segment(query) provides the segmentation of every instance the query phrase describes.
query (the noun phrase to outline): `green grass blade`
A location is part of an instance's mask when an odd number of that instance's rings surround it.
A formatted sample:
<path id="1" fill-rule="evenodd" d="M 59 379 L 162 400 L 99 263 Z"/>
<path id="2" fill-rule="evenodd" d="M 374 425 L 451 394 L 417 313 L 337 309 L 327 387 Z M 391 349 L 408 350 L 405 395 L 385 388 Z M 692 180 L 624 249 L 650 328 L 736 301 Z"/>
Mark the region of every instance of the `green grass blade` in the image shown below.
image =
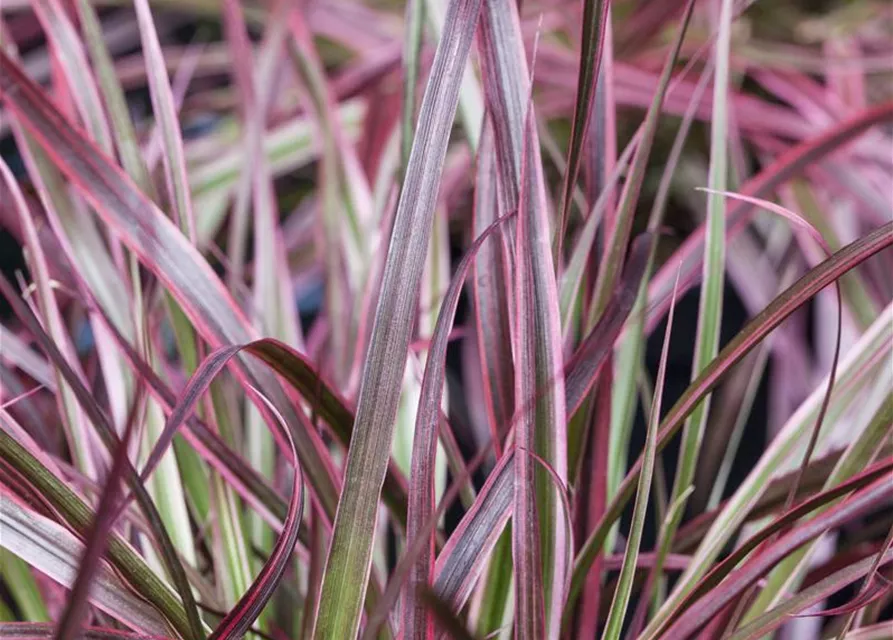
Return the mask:
<path id="1" fill-rule="evenodd" d="M 633 585 L 633 580 L 648 509 L 649 498 L 656 460 L 657 431 L 659 426 L 663 392 L 665 381 L 670 339 L 672 332 L 675 302 L 670 308 L 657 377 L 655 383 L 655 391 L 644 450 L 642 470 L 639 479 L 630 531 L 617 585 L 608 615 L 604 636 L 605 640 L 616 640 L 620 638 Z"/>
<path id="2" fill-rule="evenodd" d="M 195 216 L 193 211 L 187 176 L 182 136 L 176 107 L 155 26 L 148 0 L 134 0 L 143 50 L 146 62 L 153 111 L 161 133 L 163 152 L 162 156 L 169 195 L 173 206 L 173 216 L 184 235 L 194 243 L 196 238 Z"/>
<path id="3" fill-rule="evenodd" d="M 92 511 L 67 485 L 57 478 L 38 460 L 4 431 L 0 429 L 0 459 L 28 481 L 49 503 L 71 529 L 82 536 L 86 534 L 93 517 Z M 140 556 L 115 533 L 109 540 L 108 555 L 118 572 L 131 584 L 138 588 L 143 597 L 168 619 L 178 632 L 187 637 L 189 627 L 183 606 L 171 588 L 161 581 Z"/>
<path id="4" fill-rule="evenodd" d="M 371 568 L 371 555 L 378 500 L 385 474 L 412 323 L 417 307 L 424 253 L 428 247 L 432 217 L 450 130 L 458 99 L 460 73 L 467 59 L 480 7 L 480 0 L 455 0 L 449 4 L 443 37 L 440 42 L 420 110 L 420 124 L 411 155 L 395 221 L 373 329 L 361 383 L 356 422 L 346 464 L 344 485 L 335 520 L 322 588 L 314 637 L 338 640 L 355 636 L 360 625 L 360 612 Z"/>
<path id="5" fill-rule="evenodd" d="M 60 525 L 37 513 L 29 511 L 5 495 L 0 498 L 0 519 L 4 532 L 2 543 L 4 547 L 64 586 L 71 587 L 76 577 L 83 545 L 76 536 Z M 137 596 L 132 593 L 111 570 L 102 567 L 96 575 L 91 591 L 91 600 L 99 608 L 135 629 L 148 633 L 165 636 L 170 633 L 164 618 Z"/>
<path id="6" fill-rule="evenodd" d="M 27 620 L 37 622 L 46 622 L 50 621 L 46 605 L 28 564 L 21 559 L 5 549 L 0 549 L 0 573 L 11 596 L 13 601 Z"/>
<path id="7" fill-rule="evenodd" d="M 408 163 L 413 141 L 416 117 L 417 90 L 420 73 L 420 59 L 426 14 L 425 5 L 425 0 L 407 0 L 405 14 L 405 27 L 403 57 L 403 86 L 401 120 L 401 176 L 405 174 L 406 167 Z"/>

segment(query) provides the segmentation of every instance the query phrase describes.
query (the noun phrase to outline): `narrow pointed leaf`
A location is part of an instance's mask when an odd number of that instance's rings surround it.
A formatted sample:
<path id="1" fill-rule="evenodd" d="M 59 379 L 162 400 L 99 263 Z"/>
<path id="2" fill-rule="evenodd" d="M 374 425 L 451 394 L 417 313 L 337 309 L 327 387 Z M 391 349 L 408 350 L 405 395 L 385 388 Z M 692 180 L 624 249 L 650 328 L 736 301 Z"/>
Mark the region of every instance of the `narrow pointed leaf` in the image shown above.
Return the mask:
<path id="1" fill-rule="evenodd" d="M 893 244 L 893 223 L 887 223 L 869 234 L 845 247 L 811 270 L 776 298 L 732 339 L 689 387 L 663 419 L 658 438 L 658 451 L 662 450 L 679 430 L 683 422 L 700 400 L 715 387 L 728 369 L 742 358 L 788 317 L 814 295 L 837 280 L 842 275 Z M 572 605 L 593 559 L 603 543 L 613 522 L 620 516 L 625 505 L 632 496 L 641 468 L 641 457 L 633 466 L 619 487 L 617 495 L 609 506 L 605 514 L 580 551 L 575 561 L 574 573 L 568 605 Z"/>
<path id="2" fill-rule="evenodd" d="M 558 226 L 556 234 L 556 261 L 560 264 L 563 240 L 567 225 L 573 191 L 575 187 L 591 117 L 592 104 L 601 65 L 610 4 L 609 0 L 583 0 L 583 12 L 581 30 L 581 45 L 576 92 L 567 157 L 567 164 L 562 187 Z"/>
<path id="3" fill-rule="evenodd" d="M 148 77 L 153 110 L 161 134 L 162 146 L 164 151 L 162 155 L 169 195 L 173 204 L 175 218 L 182 232 L 194 243 L 196 238 L 195 216 L 193 211 L 186 170 L 182 136 L 175 103 L 162 52 L 148 0 L 135 0 L 135 5 Z"/>
<path id="4" fill-rule="evenodd" d="M 58 166 L 85 195 L 103 219 L 140 259 L 168 288 L 202 336 L 212 345 L 240 344 L 250 341 L 252 334 L 247 321 L 208 264 L 157 207 L 147 200 L 121 171 L 64 118 L 40 90 L 5 53 L 0 55 L 0 96 L 24 126 L 28 128 Z M 338 483 L 320 437 L 313 431 L 306 431 L 274 376 L 256 363 L 242 362 L 238 374 L 243 382 L 257 388 L 270 399 L 292 429 L 308 482 L 316 491 L 328 515 L 334 515 Z"/>
<path id="5" fill-rule="evenodd" d="M 822 601 L 869 573 L 872 565 L 880 562 L 885 564 L 893 561 L 893 551 L 888 550 L 884 555 L 876 554 L 837 571 L 786 600 L 783 604 L 778 605 L 739 629 L 730 636 L 730 640 L 755 640 L 762 637 L 789 621 L 791 617 L 805 611 L 814 605 Z M 809 615 L 835 615 L 848 612 L 848 607 L 844 607 Z M 872 601 L 868 598 L 861 598 L 857 603 L 850 603 L 863 608 Z M 887 589 L 881 588 L 874 591 L 874 596 L 883 595 Z"/>
<path id="6" fill-rule="evenodd" d="M 783 557 L 828 530 L 853 519 L 890 499 L 893 494 L 893 473 L 879 480 L 857 493 L 841 504 L 802 524 L 750 559 L 729 575 L 719 588 L 713 590 L 710 597 L 699 600 L 686 609 L 673 623 L 665 627 L 668 636 L 686 637 L 695 631 L 736 596 L 769 570 Z"/>
<path id="7" fill-rule="evenodd" d="M 737 193 L 756 198 L 768 198 L 773 191 L 852 140 L 875 125 L 893 120 L 893 101 L 888 101 L 860 112 L 828 129 L 818 136 L 795 145 L 753 177 L 740 186 Z M 700 227 L 689 236 L 676 253 L 658 272 L 649 284 L 649 301 L 648 326 L 653 327 L 666 312 L 676 270 L 680 271 L 680 296 L 697 284 L 704 253 L 705 228 Z M 746 201 L 729 207 L 726 224 L 729 240 L 744 229 L 757 209 Z"/>
<path id="8" fill-rule="evenodd" d="M 385 474 L 396 414 L 399 392 L 419 296 L 423 255 L 427 248 L 435 202 L 448 140 L 458 98 L 459 83 L 477 22 L 481 0 L 454 0 L 449 5 L 443 37 L 439 44 L 420 110 L 419 124 L 399 202 L 370 343 L 361 382 L 356 421 L 345 470 L 345 482 L 335 520 L 322 588 L 314 637 L 339 639 L 356 636 L 360 623 L 360 610 L 371 569 L 371 556 L 378 500 Z"/>
<path id="9" fill-rule="evenodd" d="M 643 455 L 642 473 L 640 473 L 632 521 L 617 586 L 606 623 L 605 638 L 616 639 L 620 637 L 632 589 L 632 584 L 648 508 L 648 504 L 656 459 L 656 445 L 669 348 L 669 344 L 672 332 L 675 302 L 675 297 L 668 318 L 655 386 L 655 391 Z"/>
<path id="10" fill-rule="evenodd" d="M 44 331 L 28 307 L 17 296 L 15 291 L 4 276 L 0 275 L 0 290 L 7 298 L 16 313 L 53 362 L 69 386 L 96 430 L 103 444 L 111 456 L 121 445 L 117 434 L 93 396 L 67 362 L 54 343 Z M 193 595 L 180 558 L 152 500 L 129 460 L 124 457 L 126 481 L 148 521 L 153 535 L 161 550 L 161 554 L 184 603 L 189 626 L 189 637 L 195 640 L 203 636 L 201 623 Z"/>
<path id="11" fill-rule="evenodd" d="M 491 224 L 476 240 L 459 263 L 444 297 L 428 351 L 426 364 L 421 385 L 413 445 L 407 529 L 407 546 L 411 547 L 434 512 L 434 463 L 444 384 L 446 376 L 446 351 L 460 296 L 468 272 L 482 245 L 490 239 L 506 217 Z M 404 600 L 402 633 L 404 638 L 426 639 L 433 630 L 424 605 L 419 598 L 422 589 L 429 587 L 434 561 L 434 538 L 429 534 L 428 544 L 422 543 L 422 550 L 415 562 L 408 579 Z M 498 235 L 490 241 L 499 242 Z"/>
<path id="12" fill-rule="evenodd" d="M 75 581 L 84 546 L 74 535 L 63 527 L 36 513 L 26 510 L 5 495 L 0 497 L 0 519 L 3 527 L 2 546 L 64 586 L 71 587 Z M 142 599 L 132 593 L 109 568 L 102 566 L 95 576 L 91 594 L 91 603 L 134 629 L 165 637 L 170 634 L 167 624 L 162 616 Z"/>

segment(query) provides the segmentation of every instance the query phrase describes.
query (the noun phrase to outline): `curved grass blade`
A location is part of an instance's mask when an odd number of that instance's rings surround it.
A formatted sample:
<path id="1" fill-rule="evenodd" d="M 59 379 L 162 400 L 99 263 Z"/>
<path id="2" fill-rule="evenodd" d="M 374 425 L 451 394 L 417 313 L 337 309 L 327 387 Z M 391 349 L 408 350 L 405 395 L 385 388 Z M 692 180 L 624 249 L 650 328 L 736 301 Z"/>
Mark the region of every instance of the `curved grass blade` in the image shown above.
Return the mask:
<path id="1" fill-rule="evenodd" d="M 0 498 L 0 521 L 3 527 L 2 546 L 57 582 L 68 588 L 76 581 L 79 560 L 85 547 L 76 536 L 60 525 L 37 513 L 25 509 L 7 496 L 3 494 Z M 167 621 L 143 599 L 132 594 L 114 572 L 103 566 L 94 578 L 91 590 L 91 600 L 96 606 L 132 628 L 160 636 L 169 636 Z"/>
<path id="2" fill-rule="evenodd" d="M 714 388 L 727 370 L 742 358 L 782 322 L 811 297 L 872 256 L 893 244 L 893 223 L 888 223 L 845 247 L 811 270 L 776 298 L 732 339 L 689 387 L 663 419 L 658 438 L 658 451 L 662 450 L 679 430 L 683 422 L 704 395 Z M 572 606 L 585 579 L 589 566 L 603 543 L 613 522 L 620 516 L 625 505 L 632 495 L 641 467 L 640 458 L 624 479 L 605 514 L 582 548 L 577 557 L 567 607 Z"/>
<path id="3" fill-rule="evenodd" d="M 514 404 L 514 377 L 511 346 L 510 294 L 509 277 L 510 253 L 506 243 L 509 233 L 504 229 L 497 232 L 499 243 L 487 243 L 481 247 L 473 268 L 474 276 L 472 291 L 483 392 L 491 437 L 496 458 L 501 457 L 502 449 L 499 427 L 510 423 Z M 475 235 L 479 235 L 500 216 L 502 209 L 498 182 L 493 127 L 489 117 L 484 123 L 478 154 L 475 184 L 473 226 Z"/>
<path id="4" fill-rule="evenodd" d="M 703 598 L 692 603 L 689 608 L 676 610 L 676 616 L 663 625 L 669 637 L 686 637 L 697 630 L 733 599 L 790 553 L 826 531 L 858 517 L 893 496 L 893 474 L 888 474 L 821 515 L 800 525 L 760 553 L 755 555 L 730 574 L 722 584 L 711 591 L 710 598 Z"/>
<path id="5" fill-rule="evenodd" d="M 893 120 L 893 101 L 888 101 L 860 112 L 832 127 L 817 137 L 803 141 L 788 150 L 758 174 L 740 186 L 737 193 L 756 198 L 765 198 L 770 196 L 774 190 L 802 172 L 811 165 L 818 162 L 875 125 Z M 682 295 L 698 282 L 697 274 L 702 262 L 705 228 L 699 227 L 686 240 L 671 259 L 667 261 L 651 281 L 649 288 L 648 328 L 653 328 L 665 313 L 676 270 L 681 270 L 679 295 Z M 757 208 L 746 202 L 728 208 L 726 224 L 728 240 L 745 228 Z"/>
<path id="6" fill-rule="evenodd" d="M 273 338 L 265 338 L 237 347 L 242 351 L 251 354 L 267 364 L 287 382 L 297 390 L 314 411 L 330 424 L 334 433 L 346 447 L 350 444 L 354 415 L 346 400 L 341 397 L 314 368 L 304 356 L 287 345 Z M 384 486 L 384 499 L 391 508 L 396 522 L 402 525 L 406 517 L 406 481 L 392 462 Z M 176 416 L 172 412 L 142 471 L 143 477 L 148 477 L 169 446 L 188 413 L 182 406 Z M 155 394 L 164 394 L 163 403 L 173 409 L 175 401 L 171 394 L 163 391 L 164 384 L 159 380 L 149 380 Z M 206 442 L 209 438 L 207 428 L 191 421 L 190 428 Z M 232 459 L 232 454 L 222 458 L 225 465 L 227 459 Z M 141 375 L 148 372 L 141 370 Z"/>
<path id="7" fill-rule="evenodd" d="M 840 353 L 843 324 L 842 320 L 843 306 L 840 279 L 834 282 L 837 307 L 836 338 L 826 390 L 817 414 L 802 461 L 791 485 L 783 509 L 787 510 L 793 502 L 819 439 L 823 422 L 827 413 L 835 383 Z M 728 192 L 706 189 L 714 197 L 726 197 L 739 199 L 781 216 L 806 229 L 824 252 L 827 257 L 833 252 L 821 234 L 814 226 L 794 212 L 773 203 L 743 196 L 738 197 Z M 668 552 L 670 535 L 675 533 L 675 528 L 678 523 L 674 522 L 672 528 L 668 528 L 666 538 L 661 550 L 664 554 Z M 756 589 L 755 585 L 741 598 L 741 602 L 751 602 Z M 771 589 L 763 588 L 760 597 L 761 601 L 767 597 Z M 736 612 L 729 623 L 730 629 L 737 625 Z M 775 576 L 784 573 L 783 569 L 779 568 L 774 571 Z"/>
<path id="8" fill-rule="evenodd" d="M 808 443 L 806 451 L 786 501 L 786 508 L 791 505 L 796 495 L 804 474 L 817 444 L 823 420 L 829 405 L 837 371 L 841 347 L 843 302 L 840 281 L 834 282 L 837 301 L 837 329 L 827 389 Z M 708 190 L 716 196 L 725 197 L 745 202 L 772 212 L 806 229 L 829 258 L 832 253 L 831 248 L 817 228 L 796 213 L 773 203 L 763 200 L 719 190 Z"/>
<path id="9" fill-rule="evenodd" d="M 692 603 L 706 596 L 750 554 L 762 543 L 789 527 L 793 523 L 819 508 L 868 485 L 893 472 L 893 458 L 888 458 L 883 461 L 876 463 L 864 471 L 826 491 L 816 494 L 780 516 L 749 539 L 729 556 L 713 568 L 679 603 L 679 608 L 675 609 L 668 618 L 653 625 L 657 627 L 664 627 L 685 610 Z M 650 630 L 645 635 L 654 635 Z"/>
<path id="10" fill-rule="evenodd" d="M 80 561 L 76 577 L 71 587 L 71 592 L 57 626 L 57 640 L 69 640 L 78 637 L 87 606 L 89 593 L 94 576 L 99 570 L 106 545 L 107 537 L 112 530 L 119 514 L 118 507 L 121 480 L 129 463 L 129 445 L 134 434 L 143 406 L 142 393 L 138 393 L 134 398 L 123 436 L 115 451 L 112 466 L 103 481 L 104 485 L 93 520 L 85 538 L 86 547 Z"/>
<path id="11" fill-rule="evenodd" d="M 450 284 L 443 298 L 429 348 L 419 395 L 419 402 L 413 444 L 406 540 L 407 548 L 412 546 L 434 513 L 434 464 L 438 428 L 441 418 L 441 405 L 446 374 L 446 352 L 462 289 L 469 270 L 481 247 L 508 217 L 499 219 L 488 227 L 470 247 L 457 267 Z M 407 582 L 402 610 L 402 634 L 405 639 L 426 639 L 433 631 L 432 623 L 427 616 L 426 608 L 419 598 L 420 591 L 429 586 L 434 562 L 434 538 L 429 532 L 427 544 L 422 542 L 422 550 L 414 563 Z"/>
<path id="12" fill-rule="evenodd" d="M 258 512 L 265 514 L 267 521 L 280 528 L 287 510 L 287 504 L 264 480 L 205 423 L 194 416 L 187 421 L 189 429 L 183 434 L 198 454 L 208 461 Z M 168 387 L 116 329 L 100 308 L 100 314 L 134 371 L 148 387 L 154 397 L 169 413 L 176 404 L 177 398 L 173 391 Z M 170 443 L 170 436 L 163 431 L 159 437 Z"/>
<path id="13" fill-rule="evenodd" d="M 873 566 L 893 562 L 893 551 L 887 550 L 886 553 L 870 556 L 833 573 L 788 599 L 783 603 L 766 612 L 746 625 L 741 627 L 730 636 L 728 640 L 755 640 L 764 636 L 790 620 L 791 616 L 803 611 L 832 595 L 848 585 L 869 574 Z M 834 614 L 847 612 L 838 610 L 833 612 L 825 611 L 824 615 Z M 865 606 L 868 601 L 859 601 L 859 606 Z M 877 593 L 883 593 L 883 589 Z"/>
<path id="14" fill-rule="evenodd" d="M 67 383 L 96 430 L 102 442 L 111 455 L 121 446 L 116 432 L 88 389 L 69 365 L 50 337 L 45 333 L 37 319 L 30 310 L 18 297 L 4 276 L 0 275 L 0 290 L 7 299 L 16 314 L 40 345 Z M 149 524 L 154 538 L 160 548 L 165 565 L 173 580 L 183 601 L 188 623 L 188 639 L 199 640 L 203 637 L 201 621 L 185 571 L 171 539 L 151 498 L 128 459 L 125 468 L 125 478 Z"/>
<path id="15" fill-rule="evenodd" d="M 842 329 L 842 302 L 840 281 L 836 280 L 834 284 L 837 301 L 837 320 L 836 343 L 825 393 L 811 432 L 809 442 L 797 475 L 791 485 L 783 510 L 790 507 L 796 495 L 805 470 L 808 466 L 818 440 L 823 422 L 831 399 L 837 373 Z M 674 484 L 674 501 L 679 499 L 677 495 L 690 486 L 694 478 L 695 467 L 706 422 L 706 405 L 702 405 L 690 415 L 683 434 L 683 464 L 678 467 Z M 806 229 L 823 249 L 827 256 L 831 256 L 831 250 L 817 229 L 797 214 L 772 203 L 741 196 L 741 200 L 748 201 L 785 218 Z M 680 510 L 662 529 L 658 557 L 663 558 L 669 553 L 671 541 L 675 534 L 684 512 Z M 705 306 L 704 299 L 710 289 L 705 289 L 701 299 L 701 311 L 706 323 L 722 302 L 721 290 L 714 296 L 713 301 Z M 714 198 L 737 198 L 734 194 L 708 187 L 712 202 Z M 707 331 L 718 339 L 719 324 L 715 324 Z M 708 259 L 705 263 L 705 283 L 708 276 L 707 266 L 713 260 L 708 253 Z M 750 602 L 754 586 L 742 600 Z M 720 243 L 724 242 L 719 233 L 714 240 Z M 721 274 L 710 274 L 709 278 L 721 277 Z M 699 422 L 693 421 L 700 415 Z"/>
<path id="16" fill-rule="evenodd" d="M 272 595 L 276 585 L 281 579 L 298 539 L 303 505 L 303 486 L 300 469 L 296 467 L 288 510 L 284 519 L 282 532 L 260 572 L 236 605 L 225 617 L 212 634 L 212 638 L 240 637 L 255 621 Z M 180 399 L 171 411 L 171 415 L 142 472 L 143 480 L 150 475 L 180 426 L 194 410 L 199 398 L 207 389 L 218 373 L 245 347 L 235 346 L 221 348 L 208 356 L 187 384 Z M 280 439 L 286 442 L 296 466 L 298 460 L 294 442 L 286 424 L 282 421 L 276 431 Z M 269 405 L 270 411 L 280 418 L 274 407 Z"/>
<path id="17" fill-rule="evenodd" d="M 93 146 L 58 111 L 40 90 L 6 54 L 0 54 L 0 97 L 21 122 L 32 133 L 56 164 L 88 198 L 105 221 L 140 259 L 168 288 L 196 328 L 209 343 L 216 346 L 249 342 L 252 336 L 248 323 L 208 264 L 155 205 L 148 201 L 122 172 Z M 237 372 L 242 383 L 257 387 L 277 408 L 293 431 L 304 471 L 328 515 L 334 515 L 338 485 L 329 457 L 318 434 L 305 429 L 272 373 L 252 362 L 242 362 Z"/>
<path id="18" fill-rule="evenodd" d="M 283 525 L 283 529 L 260 572 L 236 605 L 231 609 L 209 637 L 209 640 L 227 640 L 244 636 L 262 612 L 283 576 L 297 542 L 303 508 L 303 482 L 296 449 L 294 442 L 285 422 L 277 415 L 280 421 L 280 427 L 288 441 L 292 460 L 295 465 L 288 511 Z M 270 410 L 275 413 L 275 408 L 270 404 Z"/>
<path id="19" fill-rule="evenodd" d="M 480 0 L 455 0 L 449 4 L 444 33 L 439 44 L 420 110 L 419 125 L 399 202 L 371 338 L 361 382 L 356 421 L 345 469 L 345 480 L 333 528 L 332 538 L 322 585 L 314 637 L 338 640 L 356 635 L 360 622 L 360 610 L 371 569 L 371 555 L 378 499 L 387 466 L 401 381 L 407 355 L 413 318 L 417 307 L 424 253 L 428 246 L 432 217 L 450 130 L 458 99 L 459 81 L 468 55 L 480 8 Z"/>

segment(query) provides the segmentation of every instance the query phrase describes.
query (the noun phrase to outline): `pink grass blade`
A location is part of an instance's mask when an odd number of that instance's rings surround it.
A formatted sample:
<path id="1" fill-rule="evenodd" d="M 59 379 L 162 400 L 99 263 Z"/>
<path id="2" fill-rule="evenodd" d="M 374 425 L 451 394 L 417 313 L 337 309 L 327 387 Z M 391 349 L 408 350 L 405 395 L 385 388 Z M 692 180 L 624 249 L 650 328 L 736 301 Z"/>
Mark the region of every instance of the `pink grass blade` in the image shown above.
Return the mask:
<path id="1" fill-rule="evenodd" d="M 7 433 L 6 429 L 0 429 L 0 470 L 5 477 L 11 472 L 20 476 L 61 518 L 66 526 L 81 538 L 85 537 L 93 518 L 93 513 L 83 500 L 73 492 L 69 485 L 58 478 L 39 460 Z M 114 533 L 108 541 L 108 556 L 117 571 L 131 584 L 137 587 L 143 595 L 143 600 L 163 614 L 184 637 L 188 637 L 188 622 L 183 608 L 169 587 L 161 582 L 136 552 Z"/>
<path id="2" fill-rule="evenodd" d="M 581 30 L 581 46 L 573 116 L 571 120 L 571 130 L 567 156 L 567 166 L 563 180 L 555 245 L 555 263 L 561 265 L 563 238 L 566 231 L 574 186 L 575 187 L 591 119 L 592 104 L 600 71 L 606 32 L 609 27 L 608 22 L 610 2 L 606 0 L 584 0 Z"/>
<path id="3" fill-rule="evenodd" d="M 0 622 L 0 638 L 7 640 L 53 639 L 55 632 L 55 627 L 52 623 L 30 622 Z M 158 636 L 141 633 L 122 631 L 117 629 L 91 626 L 86 626 L 81 629 L 82 637 L 88 640 L 170 640 L 164 636 Z"/>
<path id="4" fill-rule="evenodd" d="M 480 8 L 480 0 L 455 0 L 449 4 L 444 35 L 439 44 L 420 110 L 419 125 L 397 210 L 373 329 L 360 388 L 356 422 L 345 469 L 345 481 L 334 525 L 322 588 L 314 637 L 338 639 L 355 636 L 360 625 L 360 609 L 371 568 L 371 554 L 378 500 L 385 474 L 396 414 L 399 392 L 418 301 L 424 254 L 428 246 L 435 201 L 451 126 L 458 100 L 459 81 L 468 55 Z"/>
<path id="5" fill-rule="evenodd" d="M 61 67 L 79 113 L 87 129 L 98 146 L 106 153 L 112 152 L 111 137 L 100 97 L 79 36 L 72 23 L 65 8 L 59 0 L 33 0 L 31 4 L 42 24 L 54 49 L 53 58 Z"/>
<path id="6" fill-rule="evenodd" d="M 0 57 L 0 94 L 9 108 L 35 136 L 57 165 L 88 198 L 106 222 L 141 260 L 168 288 L 201 334 L 211 345 L 238 344 L 250 341 L 251 333 L 248 323 L 207 263 L 163 214 L 137 190 L 131 181 L 75 129 L 55 108 L 9 57 L 4 54 Z M 294 431 L 302 468 L 328 514 L 334 515 L 337 480 L 318 434 L 304 430 L 281 388 L 269 372 L 250 362 L 243 362 L 238 372 L 242 381 L 258 388 L 272 401 Z"/>
<path id="7" fill-rule="evenodd" d="M 893 551 L 887 549 L 838 570 L 786 600 L 782 603 L 737 630 L 729 636 L 730 640 L 756 640 L 765 636 L 790 620 L 792 616 L 833 616 L 853 612 L 853 607 L 862 608 L 886 593 L 889 587 L 877 587 L 866 593 L 869 597 L 859 596 L 847 606 L 826 610 L 819 613 L 801 613 L 866 575 L 870 575 L 873 565 L 893 563 Z M 838 637 L 851 637 L 842 634 Z"/>
<path id="8" fill-rule="evenodd" d="M 567 442 L 560 320 L 545 187 L 535 114 L 530 96 L 530 80 L 516 6 L 504 0 L 487 1 L 482 17 L 481 46 L 484 59 L 485 91 L 494 126 L 497 156 L 507 210 L 518 209 L 515 249 L 516 258 L 514 291 L 516 323 L 514 329 L 516 444 L 539 456 L 554 469 L 563 484 L 567 483 Z M 516 606 L 519 633 L 557 636 L 567 569 L 563 562 L 568 540 L 560 525 L 560 498 L 544 471 L 536 469 L 526 455 L 515 461 L 515 498 L 513 536 L 513 554 L 517 579 Z"/>
<path id="9" fill-rule="evenodd" d="M 496 231 L 500 242 L 488 243 L 481 247 L 474 267 L 473 294 L 478 349 L 489 428 L 496 458 L 502 457 L 499 429 L 511 421 L 514 403 L 514 385 L 511 340 L 509 266 L 511 255 L 506 244 L 507 230 Z M 501 211 L 492 125 L 489 118 L 484 125 L 479 146 L 475 185 L 473 229 L 477 236 L 498 218 Z"/>
<path id="10" fill-rule="evenodd" d="M 515 386 L 516 410 L 520 412 L 515 433 L 516 445 L 536 454 L 552 466 L 563 484 L 567 481 L 567 444 L 560 328 L 557 293 L 548 227 L 547 210 L 538 140 L 534 126 L 534 114 L 531 102 L 525 130 L 516 243 L 515 311 L 517 320 L 515 338 Z M 525 454 L 515 460 L 515 499 L 513 529 L 513 553 L 517 575 L 516 606 L 519 633 L 528 637 L 557 637 L 564 597 L 564 583 L 568 569 L 563 560 L 569 541 L 560 526 L 560 500 L 553 485 Z"/>
<path id="11" fill-rule="evenodd" d="M 14 289 L 4 276 L 0 275 L 0 290 L 10 303 L 15 313 L 26 326 L 66 381 L 97 432 L 103 444 L 112 456 L 122 445 L 113 427 L 93 396 L 67 362 L 50 337 L 45 333 L 37 319 L 23 302 L 19 300 Z M 153 535 L 161 550 L 162 557 L 183 601 L 188 625 L 186 635 L 193 640 L 203 638 L 201 622 L 185 571 L 171 539 L 152 500 L 129 460 L 125 457 L 125 479 L 150 525 Z"/>
<path id="12" fill-rule="evenodd" d="M 674 615 L 662 626 L 668 635 L 677 634 L 684 637 L 693 632 L 734 598 L 791 552 L 827 531 L 853 519 L 882 504 L 893 495 L 893 474 L 888 473 L 870 485 L 854 494 L 850 498 L 820 515 L 799 525 L 759 554 L 755 554 L 736 569 L 716 588 L 712 590 L 709 598 L 703 598 L 693 602 L 687 598 L 691 606 L 677 608 Z"/>
<path id="13" fill-rule="evenodd" d="M 35 282 L 38 302 L 47 330 L 69 363 L 78 363 L 75 351 L 64 325 L 54 293 L 51 287 L 47 260 L 37 234 L 37 230 L 21 191 L 6 162 L 0 159 L 0 173 L 11 194 L 24 234 L 24 245 L 29 252 L 31 272 Z M 73 460 L 88 477 L 97 478 L 98 468 L 92 449 L 88 422 L 73 393 L 59 371 L 54 369 L 54 379 L 60 392 L 58 398 L 60 413 L 63 418 L 64 432 Z"/>
<path id="14" fill-rule="evenodd" d="M 780 295 L 738 333 L 692 383 L 663 419 L 658 438 L 658 451 L 662 450 L 679 430 L 684 421 L 702 397 L 715 387 L 727 370 L 747 354 L 782 322 L 814 295 L 837 280 L 842 275 L 893 244 L 893 223 L 888 223 L 838 251 L 830 258 L 811 270 Z M 641 468 L 640 458 L 624 479 L 601 521 L 587 540 L 576 559 L 568 607 L 573 604 L 593 558 L 603 543 L 613 522 L 621 515 L 623 508 L 631 497 Z"/>
<path id="15" fill-rule="evenodd" d="M 109 535 L 119 514 L 118 505 L 121 488 L 120 484 L 126 469 L 129 464 L 128 447 L 135 432 L 142 409 L 143 394 L 139 392 L 135 395 L 123 436 L 115 451 L 111 468 L 103 480 L 104 484 L 92 523 L 86 537 L 86 547 L 80 562 L 77 576 L 71 588 L 71 593 L 58 623 L 56 636 L 58 640 L 70 640 L 79 637 L 82 623 L 86 613 L 89 591 L 94 575 L 99 569 Z"/>
<path id="16" fill-rule="evenodd" d="M 434 513 L 434 463 L 444 384 L 446 375 L 446 351 L 461 292 L 470 268 L 480 249 L 498 230 L 499 225 L 508 218 L 503 217 L 491 224 L 476 240 L 459 263 L 443 299 L 428 351 L 425 369 L 421 384 L 413 444 L 407 528 L 407 547 L 412 546 Z M 402 609 L 402 634 L 405 639 L 425 639 L 434 631 L 424 604 L 419 598 L 420 591 L 430 585 L 434 560 L 434 538 L 429 532 L 427 544 L 422 543 L 422 550 L 415 562 L 407 582 Z M 491 241 L 499 241 L 498 236 Z"/>
<path id="17" fill-rule="evenodd" d="M 168 191 L 173 207 L 174 218 L 184 235 L 194 244 L 196 240 L 195 216 L 193 210 L 186 168 L 182 137 L 177 110 L 162 52 L 148 0 L 134 0 L 149 83 L 153 111 L 161 133 L 162 146 L 164 151 L 162 155 Z"/>
<path id="18" fill-rule="evenodd" d="M 738 189 L 738 194 L 758 198 L 766 198 L 777 188 L 835 151 L 878 124 L 893 120 L 893 100 L 860 112 L 830 128 L 817 137 L 805 140 L 792 147 Z M 680 296 L 699 282 L 698 272 L 703 259 L 704 227 L 699 227 L 686 240 L 673 257 L 656 274 L 649 287 L 649 300 L 648 327 L 653 328 L 666 311 L 675 271 L 681 268 Z M 728 207 L 726 225 L 729 240 L 746 227 L 756 209 L 753 205 L 743 202 L 737 206 Z"/>

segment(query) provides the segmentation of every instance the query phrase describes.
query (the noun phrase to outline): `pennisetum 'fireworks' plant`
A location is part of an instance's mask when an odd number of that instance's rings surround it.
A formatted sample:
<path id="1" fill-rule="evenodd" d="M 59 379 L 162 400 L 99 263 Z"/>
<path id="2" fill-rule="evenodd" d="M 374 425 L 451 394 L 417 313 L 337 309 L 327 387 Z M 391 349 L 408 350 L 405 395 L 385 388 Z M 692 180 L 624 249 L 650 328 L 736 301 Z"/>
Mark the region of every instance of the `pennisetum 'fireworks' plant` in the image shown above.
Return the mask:
<path id="1" fill-rule="evenodd" d="M 0 328 L 0 637 L 7 638 L 443 638 L 888 638 L 893 618 L 893 369 L 893 273 L 891 9 L 875 1 L 770 3 L 723 0 L 512 2 L 508 0 L 125 2 L 14 0 L 0 13 L 0 225 L 4 244 Z"/>

